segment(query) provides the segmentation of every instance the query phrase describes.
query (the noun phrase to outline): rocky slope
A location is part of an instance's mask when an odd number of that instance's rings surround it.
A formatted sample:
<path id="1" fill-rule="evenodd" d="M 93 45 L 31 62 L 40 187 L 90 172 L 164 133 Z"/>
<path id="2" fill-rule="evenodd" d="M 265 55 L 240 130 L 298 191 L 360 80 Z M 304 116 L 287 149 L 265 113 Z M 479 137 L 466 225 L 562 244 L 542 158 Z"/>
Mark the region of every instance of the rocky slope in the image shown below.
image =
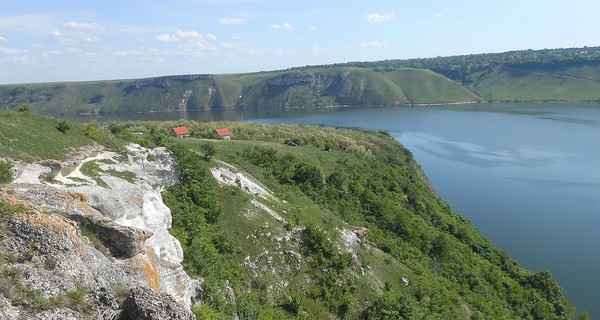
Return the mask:
<path id="1" fill-rule="evenodd" d="M 16 166 L 16 177 L 9 187 L 10 193 L 0 193 L 0 203 L 24 209 L 10 217 L 6 224 L 9 231 L 3 243 L 10 256 L 4 269 L 5 278 L 14 279 L 12 288 L 20 288 L 28 292 L 36 292 L 43 304 L 35 308 L 28 304 L 21 304 L 8 294 L 0 295 L 0 319 L 14 319 L 21 317 L 36 319 L 76 319 L 87 318 L 110 319 L 191 319 L 196 318 L 189 311 L 192 301 L 201 299 L 200 281 L 191 279 L 182 268 L 183 255 L 180 244 L 167 230 L 171 224 L 170 210 L 163 204 L 160 193 L 163 187 L 174 179 L 173 161 L 165 149 L 159 148 L 151 150 L 129 144 L 126 155 L 105 151 L 100 148 L 87 148 L 71 159 L 62 163 L 24 164 Z"/>

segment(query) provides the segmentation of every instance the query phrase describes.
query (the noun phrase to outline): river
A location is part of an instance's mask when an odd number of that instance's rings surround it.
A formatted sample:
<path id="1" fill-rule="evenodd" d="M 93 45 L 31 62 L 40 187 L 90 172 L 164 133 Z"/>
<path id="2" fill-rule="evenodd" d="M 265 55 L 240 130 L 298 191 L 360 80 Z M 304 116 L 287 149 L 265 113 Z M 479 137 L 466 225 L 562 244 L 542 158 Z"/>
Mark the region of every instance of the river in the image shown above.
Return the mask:
<path id="1" fill-rule="evenodd" d="M 593 318 L 600 317 L 600 306 L 596 303 L 600 294 L 600 144 L 600 104 L 574 104 L 558 103 L 516 104 L 477 104 L 437 107 L 403 107 L 270 110 L 257 110 L 240 112 L 131 115 L 141 119 L 160 119 L 185 117 L 196 120 L 231 120 L 267 123 L 294 123 L 362 128 L 388 131 L 413 153 L 436 190 L 455 210 L 471 220 L 481 233 L 527 268 L 534 270 L 548 269 L 555 277 L 569 299 L 580 311 L 587 310 Z"/>

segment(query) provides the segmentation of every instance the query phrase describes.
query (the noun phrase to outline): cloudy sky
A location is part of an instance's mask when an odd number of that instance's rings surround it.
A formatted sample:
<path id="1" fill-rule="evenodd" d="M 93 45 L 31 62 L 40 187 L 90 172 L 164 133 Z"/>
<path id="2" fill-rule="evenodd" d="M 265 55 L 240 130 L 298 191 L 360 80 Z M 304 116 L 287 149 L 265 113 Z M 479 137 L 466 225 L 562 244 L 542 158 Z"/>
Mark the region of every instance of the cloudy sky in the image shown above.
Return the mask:
<path id="1" fill-rule="evenodd" d="M 492 1 L 458 0 L 376 0 L 372 1 L 332 0 L 184 0 L 155 1 L 147 0 L 3 0 L 0 15 L 0 84 L 59 81 L 73 81 L 136 78 L 176 74 L 256 72 L 299 66 L 341 62 L 415 58 L 528 49 L 592 46 L 600 46 L 600 18 L 600 0 L 514 0 Z"/>

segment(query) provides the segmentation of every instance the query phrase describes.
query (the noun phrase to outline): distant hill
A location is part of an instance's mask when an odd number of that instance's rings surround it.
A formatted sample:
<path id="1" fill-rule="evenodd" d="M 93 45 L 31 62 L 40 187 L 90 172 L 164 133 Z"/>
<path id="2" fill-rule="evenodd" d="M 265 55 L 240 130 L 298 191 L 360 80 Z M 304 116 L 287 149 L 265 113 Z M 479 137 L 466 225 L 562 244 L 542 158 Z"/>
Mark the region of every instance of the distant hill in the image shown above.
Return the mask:
<path id="1" fill-rule="evenodd" d="M 293 68 L 279 71 L 227 75 L 191 75 L 169 76 L 144 79 L 85 82 L 0 85 L 0 108 L 14 110 L 25 104 L 30 105 L 32 110 L 46 114 L 88 114 L 154 112 L 196 110 L 222 110 L 260 108 L 317 108 L 329 106 L 352 105 L 371 106 L 392 105 L 439 104 L 486 101 L 558 101 L 600 101 L 600 47 L 566 49 L 525 50 L 500 53 L 404 60 L 390 60 L 374 62 L 356 62 L 321 66 Z"/>

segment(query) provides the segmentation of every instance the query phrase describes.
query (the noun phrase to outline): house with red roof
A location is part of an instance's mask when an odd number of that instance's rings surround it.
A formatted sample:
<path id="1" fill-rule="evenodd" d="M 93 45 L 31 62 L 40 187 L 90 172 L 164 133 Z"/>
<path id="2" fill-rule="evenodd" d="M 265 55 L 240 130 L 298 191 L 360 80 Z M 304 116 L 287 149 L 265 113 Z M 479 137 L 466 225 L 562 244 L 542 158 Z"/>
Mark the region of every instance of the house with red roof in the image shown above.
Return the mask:
<path id="1" fill-rule="evenodd" d="M 232 134 L 230 130 L 227 128 L 218 128 L 220 129 L 216 129 L 214 133 L 217 138 L 225 140 L 230 140 Z"/>
<path id="2" fill-rule="evenodd" d="M 191 133 L 188 127 L 183 126 L 181 127 L 175 127 L 171 129 L 170 134 L 171 136 L 178 137 L 189 137 Z"/>

